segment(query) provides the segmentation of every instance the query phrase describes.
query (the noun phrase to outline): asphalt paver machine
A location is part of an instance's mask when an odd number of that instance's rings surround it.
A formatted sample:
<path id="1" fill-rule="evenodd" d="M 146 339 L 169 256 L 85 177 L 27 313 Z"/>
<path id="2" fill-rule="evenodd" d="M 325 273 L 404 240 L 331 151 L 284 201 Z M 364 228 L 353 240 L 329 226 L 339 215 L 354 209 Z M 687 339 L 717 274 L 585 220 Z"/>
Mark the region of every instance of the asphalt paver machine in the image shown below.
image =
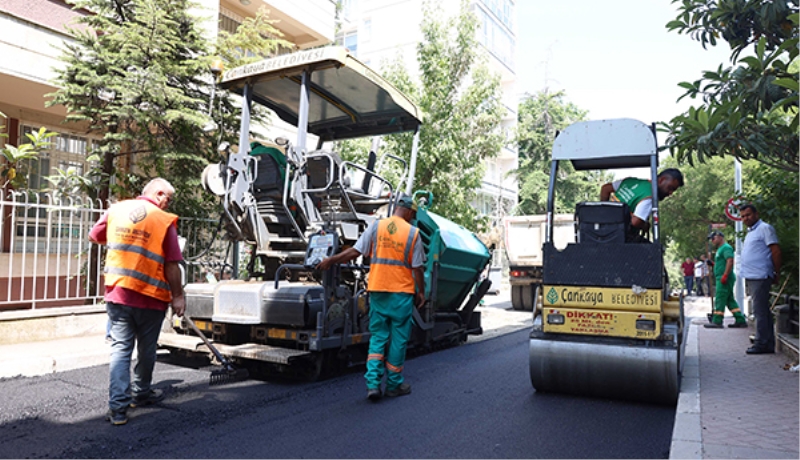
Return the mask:
<path id="1" fill-rule="evenodd" d="M 186 284 L 186 312 L 226 358 L 256 371 L 315 378 L 331 369 L 365 362 L 369 337 L 369 298 L 366 288 L 368 262 L 340 265 L 322 273 L 314 268 L 321 259 L 353 244 L 372 221 L 390 214 L 400 196 L 413 194 L 419 205 L 416 221 L 427 257 L 425 270 L 427 303 L 415 313 L 415 325 L 408 348 L 426 350 L 465 341 L 469 334 L 481 334 L 480 313 L 474 310 L 491 283 L 482 275 L 490 261 L 489 251 L 473 233 L 430 211 L 435 197 L 424 191 L 413 192 L 413 182 L 422 112 L 409 99 L 340 46 L 297 52 L 232 69 L 222 75 L 220 86 L 242 96 L 242 110 L 238 148 L 221 145 L 228 161 L 207 167 L 202 177 L 205 190 L 220 196 L 227 233 L 233 241 L 249 243 L 252 256 L 247 266 L 250 279 Z M 366 165 L 343 160 L 335 152 L 321 149 L 326 141 L 397 133 L 415 131 L 411 160 L 369 152 Z M 261 104 L 298 129 L 296 143 L 277 138 L 271 147 L 252 143 L 250 117 L 253 104 Z M 181 318 L 172 317 L 158 344 L 173 351 L 209 355 L 209 349 Z M 309 133 L 318 137 L 317 149 L 306 150 Z M 392 170 L 392 182 L 384 172 Z"/>
<path id="2" fill-rule="evenodd" d="M 530 337 L 530 379 L 535 390 L 669 404 L 675 404 L 678 398 L 685 345 L 685 327 L 682 299 L 670 296 L 668 279 L 664 267 L 664 249 L 659 231 L 658 201 L 653 201 L 651 241 L 633 243 L 626 240 L 630 224 L 630 210 L 620 202 L 583 202 L 576 205 L 575 218 L 576 240 L 560 251 L 553 243 L 554 192 L 560 162 L 570 161 L 577 171 L 625 168 L 648 168 L 653 197 L 657 197 L 657 176 L 658 150 L 654 127 L 632 119 L 615 119 L 581 122 L 571 125 L 558 135 L 554 142 L 547 206 L 548 219 L 544 245 L 542 303 L 536 313 Z"/>

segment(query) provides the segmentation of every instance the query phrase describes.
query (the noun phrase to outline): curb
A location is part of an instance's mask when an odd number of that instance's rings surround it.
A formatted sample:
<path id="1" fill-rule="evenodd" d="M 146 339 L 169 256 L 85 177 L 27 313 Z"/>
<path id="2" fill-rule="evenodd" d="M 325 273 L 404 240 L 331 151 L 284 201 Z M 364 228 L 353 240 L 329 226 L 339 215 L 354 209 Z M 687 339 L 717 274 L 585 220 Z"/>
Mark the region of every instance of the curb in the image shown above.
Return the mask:
<path id="1" fill-rule="evenodd" d="M 92 335 L 76 338 L 15 344 L 2 346 L 2 356 L 0 356 L 0 378 L 10 378 L 19 376 L 28 377 L 51 374 L 105 364 L 110 361 L 110 345 L 104 341 L 105 333 L 98 335 Z"/>
<path id="2" fill-rule="evenodd" d="M 690 329 L 687 335 L 686 352 L 681 384 L 681 390 L 676 411 L 669 459 L 703 459 L 701 414 L 700 409 L 700 399 L 699 360 L 697 336 L 698 326 L 689 321 Z"/>

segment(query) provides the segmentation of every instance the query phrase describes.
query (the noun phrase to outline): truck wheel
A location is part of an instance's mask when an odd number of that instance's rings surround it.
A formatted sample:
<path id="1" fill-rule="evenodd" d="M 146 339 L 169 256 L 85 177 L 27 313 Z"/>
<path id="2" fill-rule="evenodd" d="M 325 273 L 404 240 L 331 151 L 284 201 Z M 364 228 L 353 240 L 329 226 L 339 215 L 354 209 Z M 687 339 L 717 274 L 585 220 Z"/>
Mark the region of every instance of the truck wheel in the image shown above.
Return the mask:
<path id="1" fill-rule="evenodd" d="M 522 306 L 521 310 L 528 311 L 532 311 L 534 304 L 534 297 L 535 285 L 528 285 L 523 287 L 522 292 Z"/>
<path id="2" fill-rule="evenodd" d="M 511 298 L 512 308 L 515 310 L 523 310 L 523 302 L 522 298 L 523 294 L 523 289 L 527 286 L 513 285 L 511 287 Z"/>

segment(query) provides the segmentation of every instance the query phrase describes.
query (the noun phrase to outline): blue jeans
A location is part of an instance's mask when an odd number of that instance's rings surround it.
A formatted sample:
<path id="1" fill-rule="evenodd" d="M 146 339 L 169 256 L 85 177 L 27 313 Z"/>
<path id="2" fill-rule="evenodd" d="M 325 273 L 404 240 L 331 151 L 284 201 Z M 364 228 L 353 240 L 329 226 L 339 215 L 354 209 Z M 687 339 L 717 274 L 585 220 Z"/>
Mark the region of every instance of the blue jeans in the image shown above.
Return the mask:
<path id="1" fill-rule="evenodd" d="M 137 308 L 109 302 L 106 309 L 111 323 L 111 335 L 112 339 L 110 363 L 109 408 L 114 411 L 119 411 L 127 408 L 135 396 L 146 395 L 150 392 L 152 376 L 156 360 L 157 342 L 161 326 L 165 315 L 165 311 Z M 134 378 L 131 384 L 130 369 L 134 345 L 137 347 L 138 357 L 134 370 Z"/>
<path id="2" fill-rule="evenodd" d="M 684 276 L 685 285 L 687 290 L 687 294 L 685 295 L 689 296 L 692 295 L 693 288 L 694 278 L 693 276 Z"/>

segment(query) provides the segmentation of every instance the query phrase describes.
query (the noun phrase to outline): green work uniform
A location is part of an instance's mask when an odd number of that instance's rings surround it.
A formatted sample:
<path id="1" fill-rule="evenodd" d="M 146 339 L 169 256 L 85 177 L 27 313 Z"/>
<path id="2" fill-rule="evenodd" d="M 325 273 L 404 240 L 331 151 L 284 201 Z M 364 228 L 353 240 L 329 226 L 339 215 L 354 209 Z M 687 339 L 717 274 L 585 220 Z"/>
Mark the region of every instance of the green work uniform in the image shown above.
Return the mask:
<path id="1" fill-rule="evenodd" d="M 649 180 L 630 177 L 625 179 L 620 183 L 619 187 L 615 192 L 616 199 L 620 202 L 625 203 L 632 213 L 636 208 L 636 207 L 643 199 L 652 198 L 652 187 Z"/>
<path id="2" fill-rule="evenodd" d="M 376 389 L 380 387 L 385 367 L 388 371 L 386 387 L 388 390 L 397 388 L 403 381 L 402 370 L 406 355 L 406 347 L 410 336 L 412 325 L 412 310 L 414 306 L 414 296 L 407 293 L 369 292 L 370 314 L 370 328 L 371 336 L 368 353 L 370 357 L 384 356 L 386 350 L 385 359 L 368 359 L 365 377 L 368 389 Z"/>
<path id="3" fill-rule="evenodd" d="M 716 280 L 716 291 L 713 321 L 716 324 L 722 324 L 726 305 L 734 316 L 737 323 L 745 323 L 746 320 L 739 307 L 734 297 L 733 288 L 736 278 L 732 269 L 729 273 L 726 284 L 721 283 L 721 279 L 725 272 L 727 260 L 734 258 L 734 250 L 728 243 L 724 243 L 717 249 L 715 257 L 714 273 Z"/>

